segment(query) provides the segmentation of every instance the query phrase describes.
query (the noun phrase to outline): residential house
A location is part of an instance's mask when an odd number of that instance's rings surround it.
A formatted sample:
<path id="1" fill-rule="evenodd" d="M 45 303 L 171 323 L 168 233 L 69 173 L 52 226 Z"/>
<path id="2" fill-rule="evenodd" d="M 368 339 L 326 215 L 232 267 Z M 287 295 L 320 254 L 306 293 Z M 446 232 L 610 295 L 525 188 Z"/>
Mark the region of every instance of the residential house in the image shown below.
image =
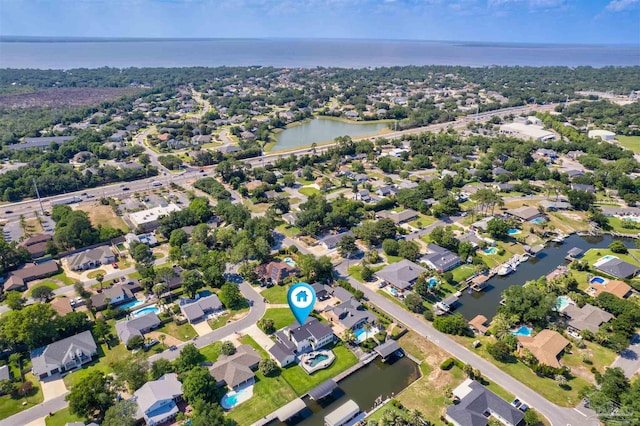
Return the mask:
<path id="1" fill-rule="evenodd" d="M 428 244 L 427 248 L 429 253 L 420 258 L 420 262 L 425 263 L 430 268 L 435 270 L 440 273 L 448 271 L 456 267 L 462 263 L 462 261 L 459 256 L 448 250 L 435 244 Z"/>
<path id="2" fill-rule="evenodd" d="M 527 349 L 538 359 L 539 363 L 556 368 L 560 368 L 560 364 L 558 359 L 570 342 L 559 333 L 555 331 L 545 329 L 536 334 L 534 337 L 528 336 L 517 336 L 518 342 L 521 348 Z"/>
<path id="3" fill-rule="evenodd" d="M 492 218 L 493 220 L 493 216 L 489 216 L 479 220 L 470 225 L 470 229 L 471 229 L 475 231 L 479 231 L 486 232 L 488 228 L 488 223 Z"/>
<path id="4" fill-rule="evenodd" d="M 510 216 L 526 222 L 539 218 L 546 216 L 536 208 L 525 206 L 522 207 L 508 210 L 507 213 Z"/>
<path id="5" fill-rule="evenodd" d="M 23 143 L 19 143 L 6 145 L 7 150 L 22 150 L 30 148 L 48 148 L 53 142 L 59 145 L 67 141 L 73 140 L 76 137 L 72 136 L 57 136 L 53 137 L 43 137 L 25 138 Z"/>
<path id="6" fill-rule="evenodd" d="M 375 275 L 384 282 L 392 286 L 398 290 L 402 291 L 410 289 L 421 274 L 427 271 L 426 269 L 406 259 L 404 259 L 399 262 L 393 263 L 376 272 Z"/>
<path id="7" fill-rule="evenodd" d="M 373 324 L 376 320 L 376 316 L 364 308 L 361 303 L 352 297 L 348 300 L 337 305 L 328 307 L 322 312 L 323 316 L 329 320 L 333 324 L 339 324 L 346 329 L 356 330 L 367 323 Z"/>
<path id="8" fill-rule="evenodd" d="M 59 317 L 62 317 L 72 312 L 73 310 L 70 303 L 70 299 L 66 297 L 56 297 L 48 303 L 56 312 Z"/>
<path id="9" fill-rule="evenodd" d="M 252 384 L 255 377 L 254 370 L 258 367 L 261 357 L 251 346 L 246 344 L 238 346 L 235 354 L 229 356 L 221 355 L 216 363 L 209 368 L 209 372 L 219 385 L 225 385 L 232 389 L 236 389 L 244 385 Z"/>
<path id="10" fill-rule="evenodd" d="M 391 196 L 397 195 L 397 194 L 399 190 L 395 185 L 386 185 L 376 189 L 375 193 L 380 196 L 382 197 Z"/>
<path id="11" fill-rule="evenodd" d="M 56 274 L 59 270 L 59 266 L 57 262 L 53 261 L 47 261 L 49 262 L 37 263 L 29 263 L 16 270 L 9 273 L 8 277 L 3 286 L 4 291 L 16 290 L 25 288 L 27 283 L 34 280 Z"/>
<path id="12" fill-rule="evenodd" d="M 223 145 L 218 148 L 218 151 L 224 154 L 229 154 L 233 153 L 241 151 L 240 150 L 240 148 L 236 146 L 232 145 Z"/>
<path id="13" fill-rule="evenodd" d="M 493 188 L 500 192 L 510 192 L 514 190 L 515 189 L 515 185 L 510 183 L 495 183 L 491 186 L 493 186 Z"/>
<path id="14" fill-rule="evenodd" d="M 290 212 L 283 215 L 282 216 L 283 221 L 285 221 L 288 225 L 293 226 L 296 224 L 298 216 L 296 212 Z"/>
<path id="15" fill-rule="evenodd" d="M 516 408 L 500 397 L 477 382 L 471 379 L 467 379 L 453 391 L 453 395 L 458 401 L 457 403 L 448 407 L 446 411 L 446 420 L 456 426 L 485 426 L 489 424 L 489 417 L 493 417 L 500 421 L 504 426 L 516 426 L 522 423 L 524 416 L 524 412 Z"/>
<path id="16" fill-rule="evenodd" d="M 37 233 L 30 236 L 21 242 L 19 246 L 26 248 L 30 254 L 32 258 L 36 258 L 44 256 L 48 242 L 52 240 L 52 235 L 48 234 L 41 233 Z"/>
<path id="17" fill-rule="evenodd" d="M 602 259 L 593 265 L 596 269 L 606 274 L 618 279 L 624 279 L 631 278 L 637 275 L 640 269 L 634 265 L 615 257 Z"/>
<path id="18" fill-rule="evenodd" d="M 575 178 L 584 176 L 585 174 L 583 171 L 574 169 L 568 169 L 570 170 L 566 170 L 565 172 L 570 179 L 574 179 Z"/>
<path id="19" fill-rule="evenodd" d="M 183 316 L 191 323 L 198 322 L 205 318 L 205 315 L 224 310 L 224 307 L 216 294 L 211 294 L 211 295 L 199 298 L 195 300 L 190 300 L 190 299 L 183 304 L 181 302 L 180 308 Z"/>
<path id="20" fill-rule="evenodd" d="M 571 208 L 571 204 L 567 202 L 563 201 L 557 201 L 544 200 L 540 201 L 539 206 L 543 207 L 546 211 L 551 211 L 568 210 Z"/>
<path id="21" fill-rule="evenodd" d="M 150 313 L 127 320 L 120 321 L 115 324 L 116 333 L 125 346 L 127 345 L 134 336 L 144 336 L 144 334 L 160 326 L 161 322 L 156 313 L 150 311 Z"/>
<path id="22" fill-rule="evenodd" d="M 115 306 L 129 301 L 134 298 L 132 291 L 125 285 L 115 285 L 111 287 L 103 289 L 102 292 L 92 295 L 91 298 L 92 306 L 98 310 L 106 309 L 108 305 Z"/>
<path id="23" fill-rule="evenodd" d="M 40 379 L 59 373 L 72 370 L 82 365 L 91 361 L 97 354 L 97 346 L 90 331 L 89 330 L 36 349 L 32 350 L 30 354 L 32 365 L 32 371 L 35 376 Z"/>
<path id="24" fill-rule="evenodd" d="M 471 329 L 477 334 L 484 335 L 488 330 L 488 326 L 489 320 L 483 315 L 477 315 L 470 321 L 468 323 Z"/>
<path id="25" fill-rule="evenodd" d="M 571 183 L 570 186 L 571 190 L 586 191 L 584 192 L 595 193 L 596 191 L 595 186 L 589 184 L 585 184 Z"/>
<path id="26" fill-rule="evenodd" d="M 587 291 L 587 293 L 596 298 L 600 293 L 609 293 L 614 295 L 622 299 L 629 297 L 632 293 L 632 287 L 622 281 L 616 280 L 609 280 L 602 284 L 591 283 L 590 287 Z"/>
<path id="27" fill-rule="evenodd" d="M 191 138 L 192 144 L 206 144 L 211 142 L 211 135 L 196 135 Z"/>
<path id="28" fill-rule="evenodd" d="M 383 211 L 376 213 L 376 218 L 388 218 L 394 221 L 395 224 L 398 225 L 412 220 L 418 217 L 418 212 L 412 209 L 407 209 L 399 212 L 391 211 Z"/>
<path id="29" fill-rule="evenodd" d="M 581 308 L 574 304 L 570 304 L 562 311 L 562 315 L 568 319 L 567 322 L 568 330 L 579 334 L 583 330 L 590 330 L 593 334 L 597 332 L 601 325 L 613 319 L 613 315 L 601 309 L 589 304 L 586 304 Z"/>
<path id="30" fill-rule="evenodd" d="M 71 270 L 76 271 L 94 268 L 115 262 L 116 258 L 110 246 L 100 246 L 95 248 L 87 250 L 71 255 L 66 258 L 67 264 Z"/>
<path id="31" fill-rule="evenodd" d="M 264 282 L 271 282 L 277 284 L 282 283 L 287 276 L 293 275 L 297 272 L 296 268 L 284 262 L 278 261 L 272 261 L 267 264 L 259 265 L 255 270 L 257 274 L 261 277 Z"/>
<path id="32" fill-rule="evenodd" d="M 371 200 L 371 195 L 368 189 L 360 189 L 355 195 L 355 200 L 359 201 L 368 202 Z"/>
<path id="33" fill-rule="evenodd" d="M 330 250 L 336 248 L 339 243 L 343 237 L 348 236 L 354 236 L 353 232 L 349 231 L 345 231 L 347 232 L 342 232 L 338 234 L 334 234 L 328 235 L 320 239 L 320 244 L 326 248 L 324 249 Z"/>
<path id="34" fill-rule="evenodd" d="M 323 301 L 326 300 L 331 297 L 331 293 L 334 289 L 325 284 L 319 283 L 321 282 L 316 282 L 311 285 L 316 295 L 317 300 Z"/>
<path id="35" fill-rule="evenodd" d="M 333 297 L 341 302 L 345 302 L 353 297 L 352 293 L 351 293 L 342 287 L 334 287 L 336 288 L 332 288 L 332 292 L 331 293 L 332 297 Z"/>
<path id="36" fill-rule="evenodd" d="M 176 373 L 167 373 L 156 380 L 147 382 L 139 389 L 135 391 L 131 400 L 137 404 L 136 420 L 143 420 L 147 426 L 155 426 L 169 421 L 175 418 L 179 411 L 177 404 L 183 397 L 182 385 Z"/>
<path id="37" fill-rule="evenodd" d="M 293 362 L 297 355 L 319 349 L 333 342 L 335 338 L 331 327 L 319 321 L 315 318 L 309 318 L 305 323 L 301 325 L 297 322 L 276 332 L 276 344 L 269 351 L 279 365 L 285 366 Z"/>
<path id="38" fill-rule="evenodd" d="M 603 141 L 611 141 L 615 140 L 616 133 L 609 131 L 605 130 L 595 129 L 593 130 L 589 130 L 588 133 L 588 137 L 594 139 L 599 139 Z"/>
<path id="39" fill-rule="evenodd" d="M 507 170 L 501 167 L 495 167 L 492 172 L 494 177 L 500 176 L 503 175 L 509 175 L 512 173 Z"/>

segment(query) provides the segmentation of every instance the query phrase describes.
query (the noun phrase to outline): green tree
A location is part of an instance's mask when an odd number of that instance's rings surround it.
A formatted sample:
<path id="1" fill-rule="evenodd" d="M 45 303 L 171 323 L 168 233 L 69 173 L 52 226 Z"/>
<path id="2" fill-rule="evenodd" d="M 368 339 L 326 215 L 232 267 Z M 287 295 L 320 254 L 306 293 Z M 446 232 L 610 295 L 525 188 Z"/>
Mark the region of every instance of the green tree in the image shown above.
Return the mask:
<path id="1" fill-rule="evenodd" d="M 165 374 L 175 372 L 172 363 L 168 360 L 164 358 L 160 358 L 152 363 L 150 372 L 152 380 L 157 380 Z"/>
<path id="2" fill-rule="evenodd" d="M 184 398 L 190 403 L 199 400 L 203 400 L 207 401 L 212 400 L 217 400 L 217 386 L 215 381 L 207 369 L 203 367 L 194 367 L 185 374 L 182 383 Z"/>
<path id="3" fill-rule="evenodd" d="M 469 330 L 467 322 L 461 314 L 457 313 L 457 314 L 446 316 L 439 316 L 434 319 L 433 324 L 434 328 L 444 333 L 456 335 L 463 335 L 468 334 Z"/>
<path id="4" fill-rule="evenodd" d="M 100 426 L 133 426 L 137 423 L 135 417 L 137 409 L 137 404 L 130 400 L 120 400 L 106 410 L 104 418 Z"/>
<path id="5" fill-rule="evenodd" d="M 170 235 L 169 241 L 169 245 L 172 247 L 179 247 L 188 242 L 189 237 L 188 236 L 186 232 L 182 229 L 178 228 L 173 230 Z"/>
<path id="6" fill-rule="evenodd" d="M 200 363 L 205 361 L 205 357 L 198 351 L 194 344 L 191 343 L 186 345 L 182 348 L 178 357 L 176 358 L 175 363 L 176 370 L 179 372 L 185 372 L 199 365 Z"/>
<path id="7" fill-rule="evenodd" d="M 201 275 L 198 271 L 194 270 L 187 270 L 182 273 L 182 287 L 187 294 L 192 298 L 194 298 L 198 290 L 204 287 L 204 281 Z"/>
<path id="8" fill-rule="evenodd" d="M 415 313 L 422 313 L 424 310 L 423 300 L 422 297 L 414 293 L 409 293 L 405 298 L 404 302 L 409 310 Z"/>
<path id="9" fill-rule="evenodd" d="M 13 290 L 14 291 L 10 291 L 6 294 L 5 301 L 9 308 L 15 311 L 17 310 L 21 310 L 24 306 L 26 302 L 26 299 L 22 297 L 21 293 L 17 291 Z"/>
<path id="10" fill-rule="evenodd" d="M 588 210 L 592 206 L 596 199 L 594 194 L 586 191 L 578 190 L 569 190 L 567 193 L 569 203 L 571 204 L 574 209 L 579 210 Z"/>
<path id="11" fill-rule="evenodd" d="M 98 282 L 100 286 L 100 290 L 102 290 L 102 284 L 104 280 L 104 274 L 100 273 L 98 273 L 95 278 L 97 282 Z"/>
<path id="12" fill-rule="evenodd" d="M 274 360 L 266 358 L 259 361 L 259 370 L 264 376 L 268 377 L 275 376 L 280 370 L 280 369 Z"/>
<path id="13" fill-rule="evenodd" d="M 95 322 L 93 329 L 93 334 L 98 337 L 102 339 L 102 340 L 107 346 L 110 350 L 109 338 L 110 340 L 110 327 L 104 318 L 98 318 Z"/>
<path id="14" fill-rule="evenodd" d="M 338 244 L 338 251 L 341 256 L 346 258 L 350 256 L 357 251 L 357 247 L 355 237 L 351 235 L 346 235 L 341 238 Z"/>
<path id="15" fill-rule="evenodd" d="M 135 335 L 130 338 L 126 343 L 126 345 L 127 349 L 132 350 L 140 348 L 144 343 L 144 339 L 145 338 L 140 335 Z"/>
<path id="16" fill-rule="evenodd" d="M 221 407 L 216 403 L 207 401 L 200 399 L 193 404 L 194 412 L 190 420 L 192 426 L 237 426 L 237 423 L 233 420 L 225 416 Z"/>
<path id="17" fill-rule="evenodd" d="M 502 341 L 498 341 L 494 343 L 487 345 L 487 352 L 497 360 L 503 362 L 507 361 L 513 357 L 511 348 L 507 344 Z"/>
<path id="18" fill-rule="evenodd" d="M 497 218 L 492 218 L 487 224 L 487 232 L 494 238 L 499 239 L 503 239 L 507 237 L 510 226 L 507 221 Z"/>
<path id="19" fill-rule="evenodd" d="M 96 370 L 92 370 L 80 381 L 71 388 L 69 393 L 65 398 L 69 403 L 69 408 L 71 413 L 84 418 L 90 419 L 95 417 L 100 418 L 105 412 L 110 407 L 114 404 L 116 393 L 113 388 L 110 380 L 103 372 Z"/>
<path id="20" fill-rule="evenodd" d="M 36 299 L 38 299 L 42 302 L 45 302 L 49 300 L 54 294 L 52 289 L 48 287 L 43 285 L 44 286 L 37 287 L 32 291 L 31 296 Z"/>
<path id="21" fill-rule="evenodd" d="M 419 256 L 420 252 L 420 248 L 415 242 L 402 240 L 398 242 L 398 255 L 403 258 L 411 261 L 415 262 Z"/>
<path id="22" fill-rule="evenodd" d="M 272 334 L 276 332 L 274 320 L 270 318 L 263 318 L 259 320 L 258 320 L 257 324 L 260 329 L 265 333 L 268 334 Z"/>
<path id="23" fill-rule="evenodd" d="M 234 310 L 240 309 L 246 306 L 247 302 L 240 292 L 238 285 L 230 282 L 226 282 L 221 288 L 219 295 L 220 300 L 224 304 L 227 309 Z"/>
<path id="24" fill-rule="evenodd" d="M 627 254 L 628 250 L 624 243 L 622 241 L 617 240 L 613 242 L 609 245 L 609 249 L 614 253 L 623 254 Z"/>
<path id="25" fill-rule="evenodd" d="M 124 384 L 125 382 L 131 394 L 144 385 L 147 382 L 149 373 L 149 364 L 146 358 L 139 356 L 131 355 L 114 363 L 113 369 L 118 381 Z"/>
<path id="26" fill-rule="evenodd" d="M 2 379 L 4 380 L 0 380 L 0 392 L 4 395 L 11 395 L 16 391 L 17 387 L 15 383 L 14 383 L 9 379 Z"/>
<path id="27" fill-rule="evenodd" d="M 373 277 L 374 273 L 373 270 L 368 267 L 369 266 L 363 265 L 361 271 L 361 276 L 364 281 L 370 281 Z"/>
<path id="28" fill-rule="evenodd" d="M 229 356 L 235 354 L 236 350 L 236 349 L 233 343 L 229 341 L 223 341 L 221 347 L 220 352 L 222 355 L 226 355 Z"/>
<path id="29" fill-rule="evenodd" d="M 386 255 L 397 256 L 398 254 L 399 245 L 397 241 L 394 239 L 385 239 L 382 244 L 382 248 L 384 252 Z"/>

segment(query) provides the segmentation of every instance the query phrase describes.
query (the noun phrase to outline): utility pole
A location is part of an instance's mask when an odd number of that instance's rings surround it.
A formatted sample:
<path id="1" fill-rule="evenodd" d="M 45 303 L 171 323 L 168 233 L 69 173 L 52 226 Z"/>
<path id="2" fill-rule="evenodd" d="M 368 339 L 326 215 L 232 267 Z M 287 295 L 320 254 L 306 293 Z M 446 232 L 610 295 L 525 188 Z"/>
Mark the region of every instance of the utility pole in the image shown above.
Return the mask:
<path id="1" fill-rule="evenodd" d="M 33 182 L 35 189 L 36 193 L 39 203 L 42 214 L 44 214 L 44 210 L 42 202 L 37 185 L 35 178 L 33 178 Z"/>

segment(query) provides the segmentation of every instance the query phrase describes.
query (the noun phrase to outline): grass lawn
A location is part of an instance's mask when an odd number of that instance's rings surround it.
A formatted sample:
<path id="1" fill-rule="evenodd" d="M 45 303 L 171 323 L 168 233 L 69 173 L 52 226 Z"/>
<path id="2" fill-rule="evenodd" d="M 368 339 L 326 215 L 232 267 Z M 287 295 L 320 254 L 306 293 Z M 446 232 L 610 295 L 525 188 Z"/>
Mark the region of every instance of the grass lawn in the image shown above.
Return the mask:
<path id="1" fill-rule="evenodd" d="M 210 362 L 216 362 L 220 354 L 220 351 L 222 346 L 222 342 L 218 341 L 199 349 L 200 353 L 205 356 L 206 360 Z"/>
<path id="2" fill-rule="evenodd" d="M 595 385 L 595 378 L 590 370 L 594 366 L 600 373 L 604 373 L 605 369 L 611 365 L 618 355 L 615 352 L 594 342 L 584 341 L 586 348 L 580 349 L 574 345 L 571 350 L 571 353 L 565 352 L 562 358 L 562 364 L 570 367 L 575 374 L 585 378 L 589 377 Z M 590 363 L 588 364 L 583 361 L 583 354 L 589 357 Z"/>
<path id="3" fill-rule="evenodd" d="M 170 322 L 155 330 L 165 334 L 170 335 L 182 341 L 186 341 L 190 340 L 198 335 L 189 322 L 178 326 L 175 322 Z"/>
<path id="4" fill-rule="evenodd" d="M 331 349 L 336 356 L 336 360 L 329 368 L 317 371 L 311 375 L 307 374 L 299 365 L 292 365 L 282 370 L 282 376 L 291 386 L 299 397 L 326 380 L 344 371 L 357 363 L 357 358 L 348 348 L 342 345 L 337 345 Z"/>
<path id="5" fill-rule="evenodd" d="M 104 278 L 106 271 L 104 270 L 99 269 L 88 273 L 87 276 L 87 278 L 91 279 L 95 279 L 99 274 L 102 274 Z"/>
<path id="6" fill-rule="evenodd" d="M 221 327 L 225 325 L 230 321 L 239 319 L 244 316 L 249 312 L 249 308 L 244 308 L 239 310 L 227 312 L 217 317 L 213 320 L 208 321 L 208 322 L 213 331 L 214 330 Z"/>
<path id="7" fill-rule="evenodd" d="M 29 396 L 21 398 L 20 397 L 14 398 L 9 395 L 0 396 L 0 419 L 4 419 L 26 409 L 30 408 L 44 401 L 42 390 L 38 381 L 32 373 L 26 373 L 25 379 L 32 382 L 33 388 Z M 23 405 L 24 401 L 27 404 Z"/>
<path id="8" fill-rule="evenodd" d="M 92 224 L 97 227 L 99 225 L 107 226 L 124 231 L 129 229 L 121 217 L 117 216 L 110 205 L 103 205 L 96 203 L 83 210 L 87 213 Z"/>
<path id="9" fill-rule="evenodd" d="M 636 153 L 640 153 L 640 136 L 625 136 L 617 135 L 616 138 L 620 145 Z"/>
<path id="10" fill-rule="evenodd" d="M 31 297 L 34 290 L 41 287 L 46 287 L 52 290 L 54 290 L 58 288 L 58 287 L 55 283 L 48 281 L 46 281 L 41 283 L 37 284 L 30 288 L 28 293 L 29 297 Z"/>
<path id="11" fill-rule="evenodd" d="M 295 320 L 293 314 L 289 308 L 270 308 L 266 310 L 263 319 L 273 319 L 276 330 L 278 330 L 282 328 L 292 324 Z"/>
<path id="12" fill-rule="evenodd" d="M 627 228 L 623 227 L 623 222 L 620 218 L 614 217 L 609 217 L 609 223 L 611 226 L 613 231 L 618 233 L 636 235 L 640 230 L 640 223 L 634 224 L 639 227 L 636 229 Z"/>
<path id="13" fill-rule="evenodd" d="M 295 238 L 301 232 L 299 228 L 285 224 L 282 224 L 277 227 L 276 226 L 276 230 L 291 238 Z"/>
<path id="14" fill-rule="evenodd" d="M 390 411 L 396 415 L 404 418 L 405 413 L 393 405 L 388 401 L 386 404 L 381 407 L 372 415 L 367 417 L 367 420 L 372 420 L 379 421 L 383 419 L 386 413 Z"/>
<path id="15" fill-rule="evenodd" d="M 314 187 L 303 187 L 298 190 L 299 193 L 308 197 L 315 194 L 320 194 L 321 192 L 320 190 Z"/>
<path id="16" fill-rule="evenodd" d="M 377 290 L 377 293 L 390 300 L 400 306 L 406 309 L 406 305 L 405 305 L 399 300 L 395 297 L 388 293 L 386 290 L 382 289 L 381 290 Z"/>
<path id="17" fill-rule="evenodd" d="M 363 279 L 361 274 L 362 268 L 363 267 L 359 265 L 355 265 L 348 268 L 348 274 L 360 282 L 364 283 L 364 279 Z M 372 266 L 370 265 L 369 267 L 374 273 L 380 270 L 385 266 L 382 265 L 376 266 Z"/>
<path id="18" fill-rule="evenodd" d="M 244 200 L 243 198 L 243 203 L 251 212 L 256 213 L 263 213 L 267 211 L 271 204 L 267 203 L 261 203 L 255 204 L 250 200 L 245 198 Z"/>
<path id="19" fill-rule="evenodd" d="M 384 256 L 386 259 L 388 264 L 396 263 L 404 259 L 403 257 L 391 255 L 384 254 Z"/>
<path id="20" fill-rule="evenodd" d="M 474 274 L 475 268 L 471 265 L 462 265 L 452 270 L 453 278 L 456 282 L 461 283 Z"/>
<path id="21" fill-rule="evenodd" d="M 238 340 L 243 344 L 247 344 L 251 346 L 264 358 L 269 358 L 269 354 L 250 336 L 246 335 L 242 337 Z"/>
<path id="22" fill-rule="evenodd" d="M 82 418 L 70 413 L 69 409 L 68 407 L 61 410 L 55 412 L 53 416 L 47 416 L 45 419 L 46 426 L 64 426 L 68 423 L 79 422 L 83 422 L 86 420 Z"/>
<path id="23" fill-rule="evenodd" d="M 274 285 L 273 287 L 266 289 L 260 293 L 264 298 L 266 298 L 269 303 L 278 304 L 283 304 L 287 303 L 287 293 L 290 286 L 286 285 L 287 286 Z"/>
<path id="24" fill-rule="evenodd" d="M 638 263 L 633 257 L 628 254 L 624 254 L 614 253 L 607 248 L 595 248 L 587 251 L 584 256 L 581 260 L 586 262 L 590 265 L 592 265 L 599 259 L 604 256 L 608 255 L 615 256 L 622 260 L 634 265 L 638 265 Z M 636 249 L 630 249 L 629 252 L 640 258 L 640 250 Z"/>
<path id="25" fill-rule="evenodd" d="M 101 371 L 107 374 L 112 372 L 112 364 L 126 357 L 130 354 L 129 353 L 124 345 L 120 344 L 109 350 L 106 349 L 106 345 L 100 344 L 98 348 L 98 355 L 101 357 L 89 364 L 86 364 L 81 368 L 70 373 L 64 377 L 64 382 L 67 388 L 70 389 L 76 384 L 83 380 L 92 371 Z"/>
<path id="26" fill-rule="evenodd" d="M 50 277 L 51 279 L 60 281 L 61 282 L 66 285 L 72 285 L 77 281 L 75 280 L 70 278 L 63 272 L 59 273 Z"/>
<path id="27" fill-rule="evenodd" d="M 413 221 L 409 222 L 409 225 L 415 228 L 420 229 L 424 228 L 436 222 L 437 220 L 436 218 L 432 216 L 428 216 L 423 214 L 419 214 L 419 217 Z"/>
<path id="28" fill-rule="evenodd" d="M 454 336 L 454 338 L 471 350 L 486 359 L 530 388 L 534 389 L 548 400 L 560 406 L 567 407 L 574 406 L 580 399 L 577 393 L 583 388 L 591 384 L 581 377 L 575 377 L 568 381 L 568 390 L 561 389 L 553 378 L 545 378 L 537 376 L 531 369 L 521 362 L 505 363 L 498 361 L 488 354 L 486 348 L 488 343 L 495 341 L 494 338 L 485 336 L 465 337 Z M 474 340 L 480 340 L 482 344 L 477 349 L 472 349 L 471 345 Z"/>

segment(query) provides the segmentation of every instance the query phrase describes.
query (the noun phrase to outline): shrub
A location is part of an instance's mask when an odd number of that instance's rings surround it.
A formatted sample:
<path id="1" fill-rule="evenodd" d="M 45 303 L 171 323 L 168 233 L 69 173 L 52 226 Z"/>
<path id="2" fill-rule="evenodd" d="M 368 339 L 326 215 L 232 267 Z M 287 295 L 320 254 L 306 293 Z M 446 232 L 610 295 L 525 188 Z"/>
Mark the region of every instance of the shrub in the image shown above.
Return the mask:
<path id="1" fill-rule="evenodd" d="M 377 333 L 376 334 L 375 336 L 378 341 L 383 342 L 386 340 L 387 332 L 384 330 L 382 330 Z"/>
<path id="2" fill-rule="evenodd" d="M 272 319 L 267 318 L 267 319 L 263 318 L 263 319 L 258 320 L 257 325 L 265 334 L 272 334 L 276 331 L 275 326 L 274 320 Z"/>
<path id="3" fill-rule="evenodd" d="M 233 343 L 229 341 L 223 341 L 222 344 L 221 348 L 220 353 L 227 356 L 235 354 L 236 350 L 236 349 Z"/>
<path id="4" fill-rule="evenodd" d="M 460 313 L 448 316 L 440 316 L 434 319 L 433 324 L 434 328 L 444 333 L 456 335 L 463 335 L 468 334 L 469 330 L 467 322 Z"/>
<path id="5" fill-rule="evenodd" d="M 268 376 L 272 376 L 277 374 L 280 370 L 280 369 L 277 364 L 273 360 L 269 359 L 262 359 L 259 363 L 259 370 L 263 375 Z"/>
<path id="6" fill-rule="evenodd" d="M 361 272 L 361 276 L 364 281 L 368 281 L 372 278 L 374 273 L 373 272 L 371 269 L 366 266 L 363 266 Z"/>
<path id="7" fill-rule="evenodd" d="M 440 368 L 442 370 L 449 370 L 456 364 L 455 359 L 451 358 L 447 358 L 446 360 L 441 363 Z"/>
<path id="8" fill-rule="evenodd" d="M 620 254 L 624 254 L 628 253 L 628 250 L 624 243 L 618 240 L 614 241 L 609 245 L 609 249 L 614 253 Z"/>
<path id="9" fill-rule="evenodd" d="M 382 244 L 382 248 L 385 253 L 385 254 L 395 256 L 398 254 L 399 245 L 397 241 L 393 239 L 385 239 Z"/>
<path id="10" fill-rule="evenodd" d="M 506 343 L 501 341 L 497 341 L 497 342 L 493 344 L 489 344 L 487 347 L 487 352 L 497 360 L 503 362 L 509 360 L 512 356 L 512 352 L 510 348 Z"/>
<path id="11" fill-rule="evenodd" d="M 423 316 L 425 320 L 430 321 L 430 322 L 434 320 L 434 315 L 432 310 L 430 309 L 425 309 L 424 313 L 423 311 Z"/>

